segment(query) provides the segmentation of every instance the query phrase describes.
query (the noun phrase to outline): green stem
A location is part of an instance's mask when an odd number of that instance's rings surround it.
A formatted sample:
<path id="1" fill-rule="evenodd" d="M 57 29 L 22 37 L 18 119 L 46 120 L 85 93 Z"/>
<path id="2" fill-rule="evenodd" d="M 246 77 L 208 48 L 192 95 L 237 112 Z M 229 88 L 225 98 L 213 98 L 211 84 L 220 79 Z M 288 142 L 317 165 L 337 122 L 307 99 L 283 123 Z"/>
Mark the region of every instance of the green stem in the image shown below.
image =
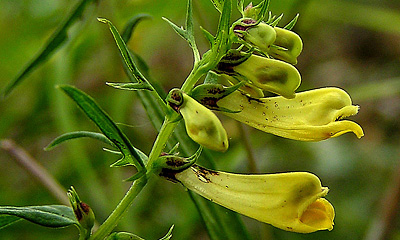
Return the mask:
<path id="1" fill-rule="evenodd" d="M 146 166 L 148 170 L 145 176 L 141 177 L 133 183 L 127 193 L 114 210 L 106 220 L 93 235 L 90 239 L 93 240 L 101 240 L 110 234 L 115 227 L 122 216 L 131 205 L 136 197 L 141 191 L 147 183 L 148 179 L 153 176 L 152 171 L 152 165 L 155 160 L 159 157 L 167 142 L 169 138 L 176 126 L 178 122 L 171 122 L 167 119 L 165 119 L 155 142 L 152 150 L 149 157 L 149 160 Z"/>
<path id="2" fill-rule="evenodd" d="M 92 236 L 90 239 L 96 240 L 102 240 L 110 234 L 117 224 L 121 218 L 123 214 L 131 205 L 136 197 L 141 191 L 147 182 L 147 174 L 134 182 L 124 197 L 108 218 L 106 220 Z"/>

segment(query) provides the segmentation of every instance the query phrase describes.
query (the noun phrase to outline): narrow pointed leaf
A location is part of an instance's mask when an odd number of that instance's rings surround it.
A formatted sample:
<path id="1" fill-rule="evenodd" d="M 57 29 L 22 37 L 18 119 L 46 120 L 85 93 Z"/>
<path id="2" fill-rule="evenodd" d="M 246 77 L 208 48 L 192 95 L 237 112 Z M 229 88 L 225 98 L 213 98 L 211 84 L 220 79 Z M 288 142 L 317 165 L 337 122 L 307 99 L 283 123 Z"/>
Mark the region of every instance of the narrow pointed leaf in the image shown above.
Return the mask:
<path id="1" fill-rule="evenodd" d="M 151 86 L 147 83 L 111 83 L 107 82 L 106 84 L 110 86 L 118 89 L 127 90 L 132 90 L 130 91 L 139 90 L 153 90 Z"/>
<path id="2" fill-rule="evenodd" d="M 294 27 L 297 22 L 299 15 L 300 14 L 296 14 L 296 16 L 283 28 L 289 30 L 290 30 Z"/>
<path id="3" fill-rule="evenodd" d="M 168 22 L 173 29 L 184 39 L 186 40 L 193 51 L 195 59 L 195 61 L 199 61 L 200 57 L 195 40 L 194 34 L 193 11 L 192 0 L 188 0 L 187 9 L 186 19 L 185 26 L 185 30 L 183 27 L 179 27 L 168 19 L 164 18 L 163 19 Z"/>
<path id="4" fill-rule="evenodd" d="M 174 31 L 184 39 L 187 41 L 189 41 L 188 35 L 185 29 L 182 28 L 184 27 L 180 27 L 175 24 L 168 19 L 166 18 L 161 18 L 164 20 L 172 27 Z"/>
<path id="5" fill-rule="evenodd" d="M 199 28 L 202 30 L 202 31 L 204 35 L 208 42 L 209 42 L 209 43 L 211 47 L 214 41 L 215 41 L 215 37 L 208 31 L 202 27 Z"/>
<path id="6" fill-rule="evenodd" d="M 243 15 L 244 11 L 244 0 L 237 0 L 237 8 L 239 12 Z"/>
<path id="7" fill-rule="evenodd" d="M 66 41 L 68 37 L 68 30 L 71 26 L 82 14 L 86 6 L 95 0 L 81 0 L 75 7 L 71 12 L 67 18 L 61 23 L 57 29 L 52 35 L 48 41 L 38 53 L 20 72 L 13 80 L 8 83 L 2 91 L 2 95 L 5 97 L 19 84 L 20 84 L 25 77 L 34 70 L 42 64 Z"/>
<path id="8" fill-rule="evenodd" d="M 88 117 L 93 121 L 106 137 L 112 141 L 123 154 L 125 160 L 131 164 L 138 168 L 139 171 L 144 169 L 144 164 L 139 155 L 128 139 L 125 135 L 108 115 L 108 114 L 104 112 L 90 96 L 79 90 L 71 86 L 64 85 L 60 87 L 68 96 L 72 98 Z"/>
<path id="9" fill-rule="evenodd" d="M 219 12 L 222 12 L 224 1 L 225 0 L 211 0 L 211 1 L 215 7 Z"/>
<path id="10" fill-rule="evenodd" d="M 268 25 L 270 25 L 274 27 L 278 25 L 280 21 L 283 17 L 283 14 L 280 14 L 273 22 Z"/>
<path id="11" fill-rule="evenodd" d="M 174 228 L 174 225 L 172 225 L 169 230 L 166 234 L 165 236 L 158 240 L 168 240 L 172 238 L 172 232 Z"/>
<path id="12" fill-rule="evenodd" d="M 63 205 L 48 205 L 46 206 L 34 206 L 22 207 L 4 206 L 0 207 L 0 216 L 5 215 L 13 216 L 27 220 L 36 224 L 42 225 L 42 226 L 55 228 L 62 227 L 66 227 L 74 224 L 78 226 L 78 223 L 73 212 L 71 208 Z"/>
<path id="13" fill-rule="evenodd" d="M 132 74 L 136 79 L 139 83 L 147 82 L 147 80 L 143 75 L 138 69 L 134 62 L 126 45 L 124 41 L 113 24 L 109 20 L 102 18 L 98 18 L 98 22 L 99 21 L 103 23 L 108 24 L 110 30 L 114 38 L 121 55 L 124 61 Z"/>
<path id="14" fill-rule="evenodd" d="M 45 147 L 45 150 L 48 151 L 52 149 L 62 143 L 69 140 L 74 139 L 85 137 L 91 138 L 95 139 L 112 146 L 115 147 L 115 144 L 111 141 L 104 135 L 100 133 L 84 131 L 75 131 L 77 132 L 72 132 L 64 134 L 58 137 L 52 141 L 49 145 Z"/>
<path id="15" fill-rule="evenodd" d="M 108 240 L 146 240 L 132 233 L 126 232 L 115 232 L 111 234 L 105 239 Z"/>
<path id="16" fill-rule="evenodd" d="M 229 44 L 227 44 L 229 32 L 230 24 L 230 20 L 232 8 L 232 4 L 231 0 L 225 0 L 223 6 L 222 11 L 219 22 L 216 39 L 215 43 L 212 48 L 220 48 L 224 53 L 230 48 Z M 221 49 L 224 47 L 226 49 Z"/>
<path id="17" fill-rule="evenodd" d="M 133 32 L 135 28 L 139 22 L 145 19 L 151 18 L 151 15 L 147 14 L 137 14 L 129 20 L 125 27 L 124 31 L 122 32 L 121 37 L 125 43 L 127 43 Z"/>
<path id="18" fill-rule="evenodd" d="M 265 0 L 261 3 L 262 5 L 262 6 L 258 15 L 258 17 L 257 21 L 263 21 L 265 19 L 265 15 L 266 16 L 268 11 L 269 5 L 270 0 Z"/>

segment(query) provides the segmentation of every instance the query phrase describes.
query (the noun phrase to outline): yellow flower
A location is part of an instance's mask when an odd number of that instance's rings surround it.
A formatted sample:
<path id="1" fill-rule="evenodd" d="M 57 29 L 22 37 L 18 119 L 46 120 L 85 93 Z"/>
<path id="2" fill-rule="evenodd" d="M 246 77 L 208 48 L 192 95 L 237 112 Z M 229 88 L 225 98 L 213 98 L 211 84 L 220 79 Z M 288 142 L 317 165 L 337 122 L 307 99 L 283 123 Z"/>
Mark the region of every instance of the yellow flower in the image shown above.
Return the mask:
<path id="1" fill-rule="evenodd" d="M 227 134 L 225 130 L 217 116 L 210 110 L 186 94 L 182 92 L 183 104 L 179 107 L 179 111 L 184 119 L 186 129 L 189 137 L 193 140 L 203 146 L 210 149 L 217 151 L 225 152 L 228 148 L 229 144 Z"/>
<path id="2" fill-rule="evenodd" d="M 320 230 L 333 230 L 334 209 L 327 200 L 323 198 L 328 192 L 328 188 L 322 187 L 319 179 L 314 174 L 303 172 L 298 172 L 271 174 L 267 174 L 247 175 L 213 171 L 194 165 L 194 166 L 181 172 L 175 174 L 175 179 L 182 183 L 185 187 L 210 200 L 211 201 L 237 212 L 262 222 L 267 223 L 284 230 L 302 233 L 308 233 Z"/>
<path id="3" fill-rule="evenodd" d="M 303 48 L 303 44 L 301 38 L 297 34 L 292 31 L 282 28 L 274 27 L 276 34 L 276 38 L 273 46 L 268 49 L 267 53 L 273 57 L 292 64 L 297 64 L 297 58 L 301 53 Z"/>
<path id="4" fill-rule="evenodd" d="M 265 91 L 272 92 L 287 98 L 293 98 L 295 94 L 295 90 L 300 86 L 301 80 L 300 74 L 294 66 L 288 63 L 278 60 L 263 57 L 255 55 L 252 55 L 248 58 L 239 64 L 232 66 L 228 64 L 220 64 L 218 71 L 221 73 L 231 76 L 239 81 L 243 81 Z"/>
<path id="5" fill-rule="evenodd" d="M 253 98 L 243 93 L 236 91 L 225 97 L 217 101 L 218 107 L 238 112 L 232 113 L 224 112 L 226 115 L 260 130 L 266 132 L 290 139 L 306 141 L 318 141 L 339 136 L 348 132 L 354 132 L 359 139 L 363 136 L 363 130 L 357 123 L 341 119 L 357 114 L 359 107 L 353 105 L 350 96 L 344 91 L 338 88 L 329 87 L 297 93 L 294 98 L 288 99 L 280 96 L 276 97 L 262 98 Z"/>

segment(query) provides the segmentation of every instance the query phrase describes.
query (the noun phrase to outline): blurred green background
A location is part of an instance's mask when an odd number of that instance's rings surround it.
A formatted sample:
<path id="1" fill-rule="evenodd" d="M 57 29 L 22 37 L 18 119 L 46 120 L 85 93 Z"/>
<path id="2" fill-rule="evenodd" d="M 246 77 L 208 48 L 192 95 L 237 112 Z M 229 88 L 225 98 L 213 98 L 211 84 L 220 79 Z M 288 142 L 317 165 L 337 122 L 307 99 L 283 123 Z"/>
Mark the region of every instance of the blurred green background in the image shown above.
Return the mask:
<path id="1" fill-rule="evenodd" d="M 400 202 L 400 156 L 399 144 L 400 130 L 400 1 L 356 0 L 272 0 L 270 10 L 275 14 L 285 13 L 281 26 L 288 22 L 299 12 L 300 18 L 294 29 L 303 39 L 304 47 L 297 66 L 302 76 L 300 91 L 327 86 L 337 86 L 349 92 L 355 104 L 361 106 L 359 114 L 351 118 L 363 127 L 366 136 L 359 140 L 351 134 L 316 143 L 300 142 L 279 138 L 239 124 L 233 120 L 220 115 L 230 138 L 231 147 L 226 154 L 215 153 L 219 170 L 245 173 L 250 171 L 241 129 L 247 134 L 256 162 L 257 172 L 268 173 L 294 171 L 309 171 L 319 176 L 324 186 L 331 188 L 327 198 L 335 206 L 336 214 L 334 231 L 323 231 L 305 235 L 285 232 L 248 218 L 242 217 L 253 239 L 400 239 L 400 214 L 398 206 Z M 149 153 L 156 133 L 134 92 L 115 90 L 104 83 L 127 81 L 116 46 L 107 27 L 97 21 L 96 17 L 106 17 L 120 30 L 131 17 L 139 13 L 148 13 L 154 18 L 140 22 L 128 46 L 144 58 L 151 68 L 151 76 L 160 82 L 166 91 L 181 85 L 191 68 L 193 60 L 190 48 L 160 17 L 166 17 L 179 25 L 184 24 L 186 2 L 182 0 L 138 0 L 116 1 L 101 0 L 88 6 L 83 15 L 69 30 L 70 39 L 48 61 L 33 72 L 7 98 L 0 101 L 0 139 L 12 139 L 49 171 L 66 189 L 73 185 L 82 199 L 93 208 L 99 222 L 104 220 L 123 196 L 130 184 L 122 181 L 133 174 L 132 168 L 109 168 L 110 164 L 118 160 L 116 156 L 103 151 L 101 143 L 87 139 L 71 141 L 49 152 L 42 150 L 52 139 L 66 132 L 79 130 L 98 131 L 95 127 L 55 85 L 66 83 L 74 85 L 91 95 L 120 125 L 135 146 Z M 39 51 L 60 23 L 78 1 L 48 0 L 0 0 L 0 88 L 4 87 Z M 147 239 L 159 239 L 175 224 L 173 239 L 209 239 L 195 207 L 182 186 L 159 179 L 153 179 L 140 195 L 116 230 L 133 232 Z M 60 204 L 47 190 L 14 161 L 4 149 L 0 149 L 0 205 L 23 205 Z M 77 239 L 78 232 L 75 228 L 49 229 L 26 222 L 21 222 L 0 231 L 0 239 Z M 208 46 L 198 27 L 200 25 L 215 34 L 219 14 L 208 0 L 193 0 L 199 48 L 204 53 Z M 235 9 L 234 18 L 240 17 Z"/>

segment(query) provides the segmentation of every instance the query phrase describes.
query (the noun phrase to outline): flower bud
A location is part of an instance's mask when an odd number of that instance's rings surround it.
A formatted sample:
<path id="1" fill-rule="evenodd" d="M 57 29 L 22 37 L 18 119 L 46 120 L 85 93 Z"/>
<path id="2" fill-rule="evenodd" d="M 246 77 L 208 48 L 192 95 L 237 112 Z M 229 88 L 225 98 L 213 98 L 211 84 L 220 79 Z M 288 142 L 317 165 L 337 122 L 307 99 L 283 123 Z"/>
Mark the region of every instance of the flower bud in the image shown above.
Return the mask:
<path id="1" fill-rule="evenodd" d="M 302 50 L 303 46 L 302 40 L 297 34 L 292 31 L 282 28 L 274 27 L 276 34 L 276 38 L 273 44 L 274 46 L 270 47 L 267 52 L 271 56 L 277 59 L 293 64 L 297 64 L 297 58 L 300 54 Z"/>
<path id="2" fill-rule="evenodd" d="M 186 94 L 182 92 L 182 97 L 183 101 L 181 107 L 180 105 L 179 110 L 184 120 L 186 129 L 188 134 L 191 139 L 203 146 L 210 149 L 223 152 L 227 150 L 229 145 L 226 131 L 225 130 L 217 116 L 210 110 Z"/>
<path id="3" fill-rule="evenodd" d="M 251 19 L 245 19 L 241 22 L 234 26 L 234 30 L 235 34 L 241 38 L 248 43 L 249 43 L 263 52 L 267 53 L 270 47 L 274 42 L 276 38 L 276 33 L 273 27 L 269 25 L 264 22 L 260 22 L 259 24 L 255 25 L 256 21 Z"/>
<path id="4" fill-rule="evenodd" d="M 74 188 L 72 186 L 71 188 L 67 193 L 70 203 L 77 220 L 82 228 L 89 234 L 94 225 L 95 217 L 93 210 L 91 209 L 89 205 L 81 201 Z"/>
<path id="5" fill-rule="evenodd" d="M 222 66 L 226 69 L 219 69 L 224 73 L 246 82 L 263 90 L 271 92 L 282 96 L 286 98 L 293 98 L 295 94 L 294 92 L 299 86 L 301 82 L 301 76 L 297 69 L 292 65 L 279 60 L 271 59 L 255 55 L 251 55 L 248 59 L 230 69 L 226 66 Z"/>

